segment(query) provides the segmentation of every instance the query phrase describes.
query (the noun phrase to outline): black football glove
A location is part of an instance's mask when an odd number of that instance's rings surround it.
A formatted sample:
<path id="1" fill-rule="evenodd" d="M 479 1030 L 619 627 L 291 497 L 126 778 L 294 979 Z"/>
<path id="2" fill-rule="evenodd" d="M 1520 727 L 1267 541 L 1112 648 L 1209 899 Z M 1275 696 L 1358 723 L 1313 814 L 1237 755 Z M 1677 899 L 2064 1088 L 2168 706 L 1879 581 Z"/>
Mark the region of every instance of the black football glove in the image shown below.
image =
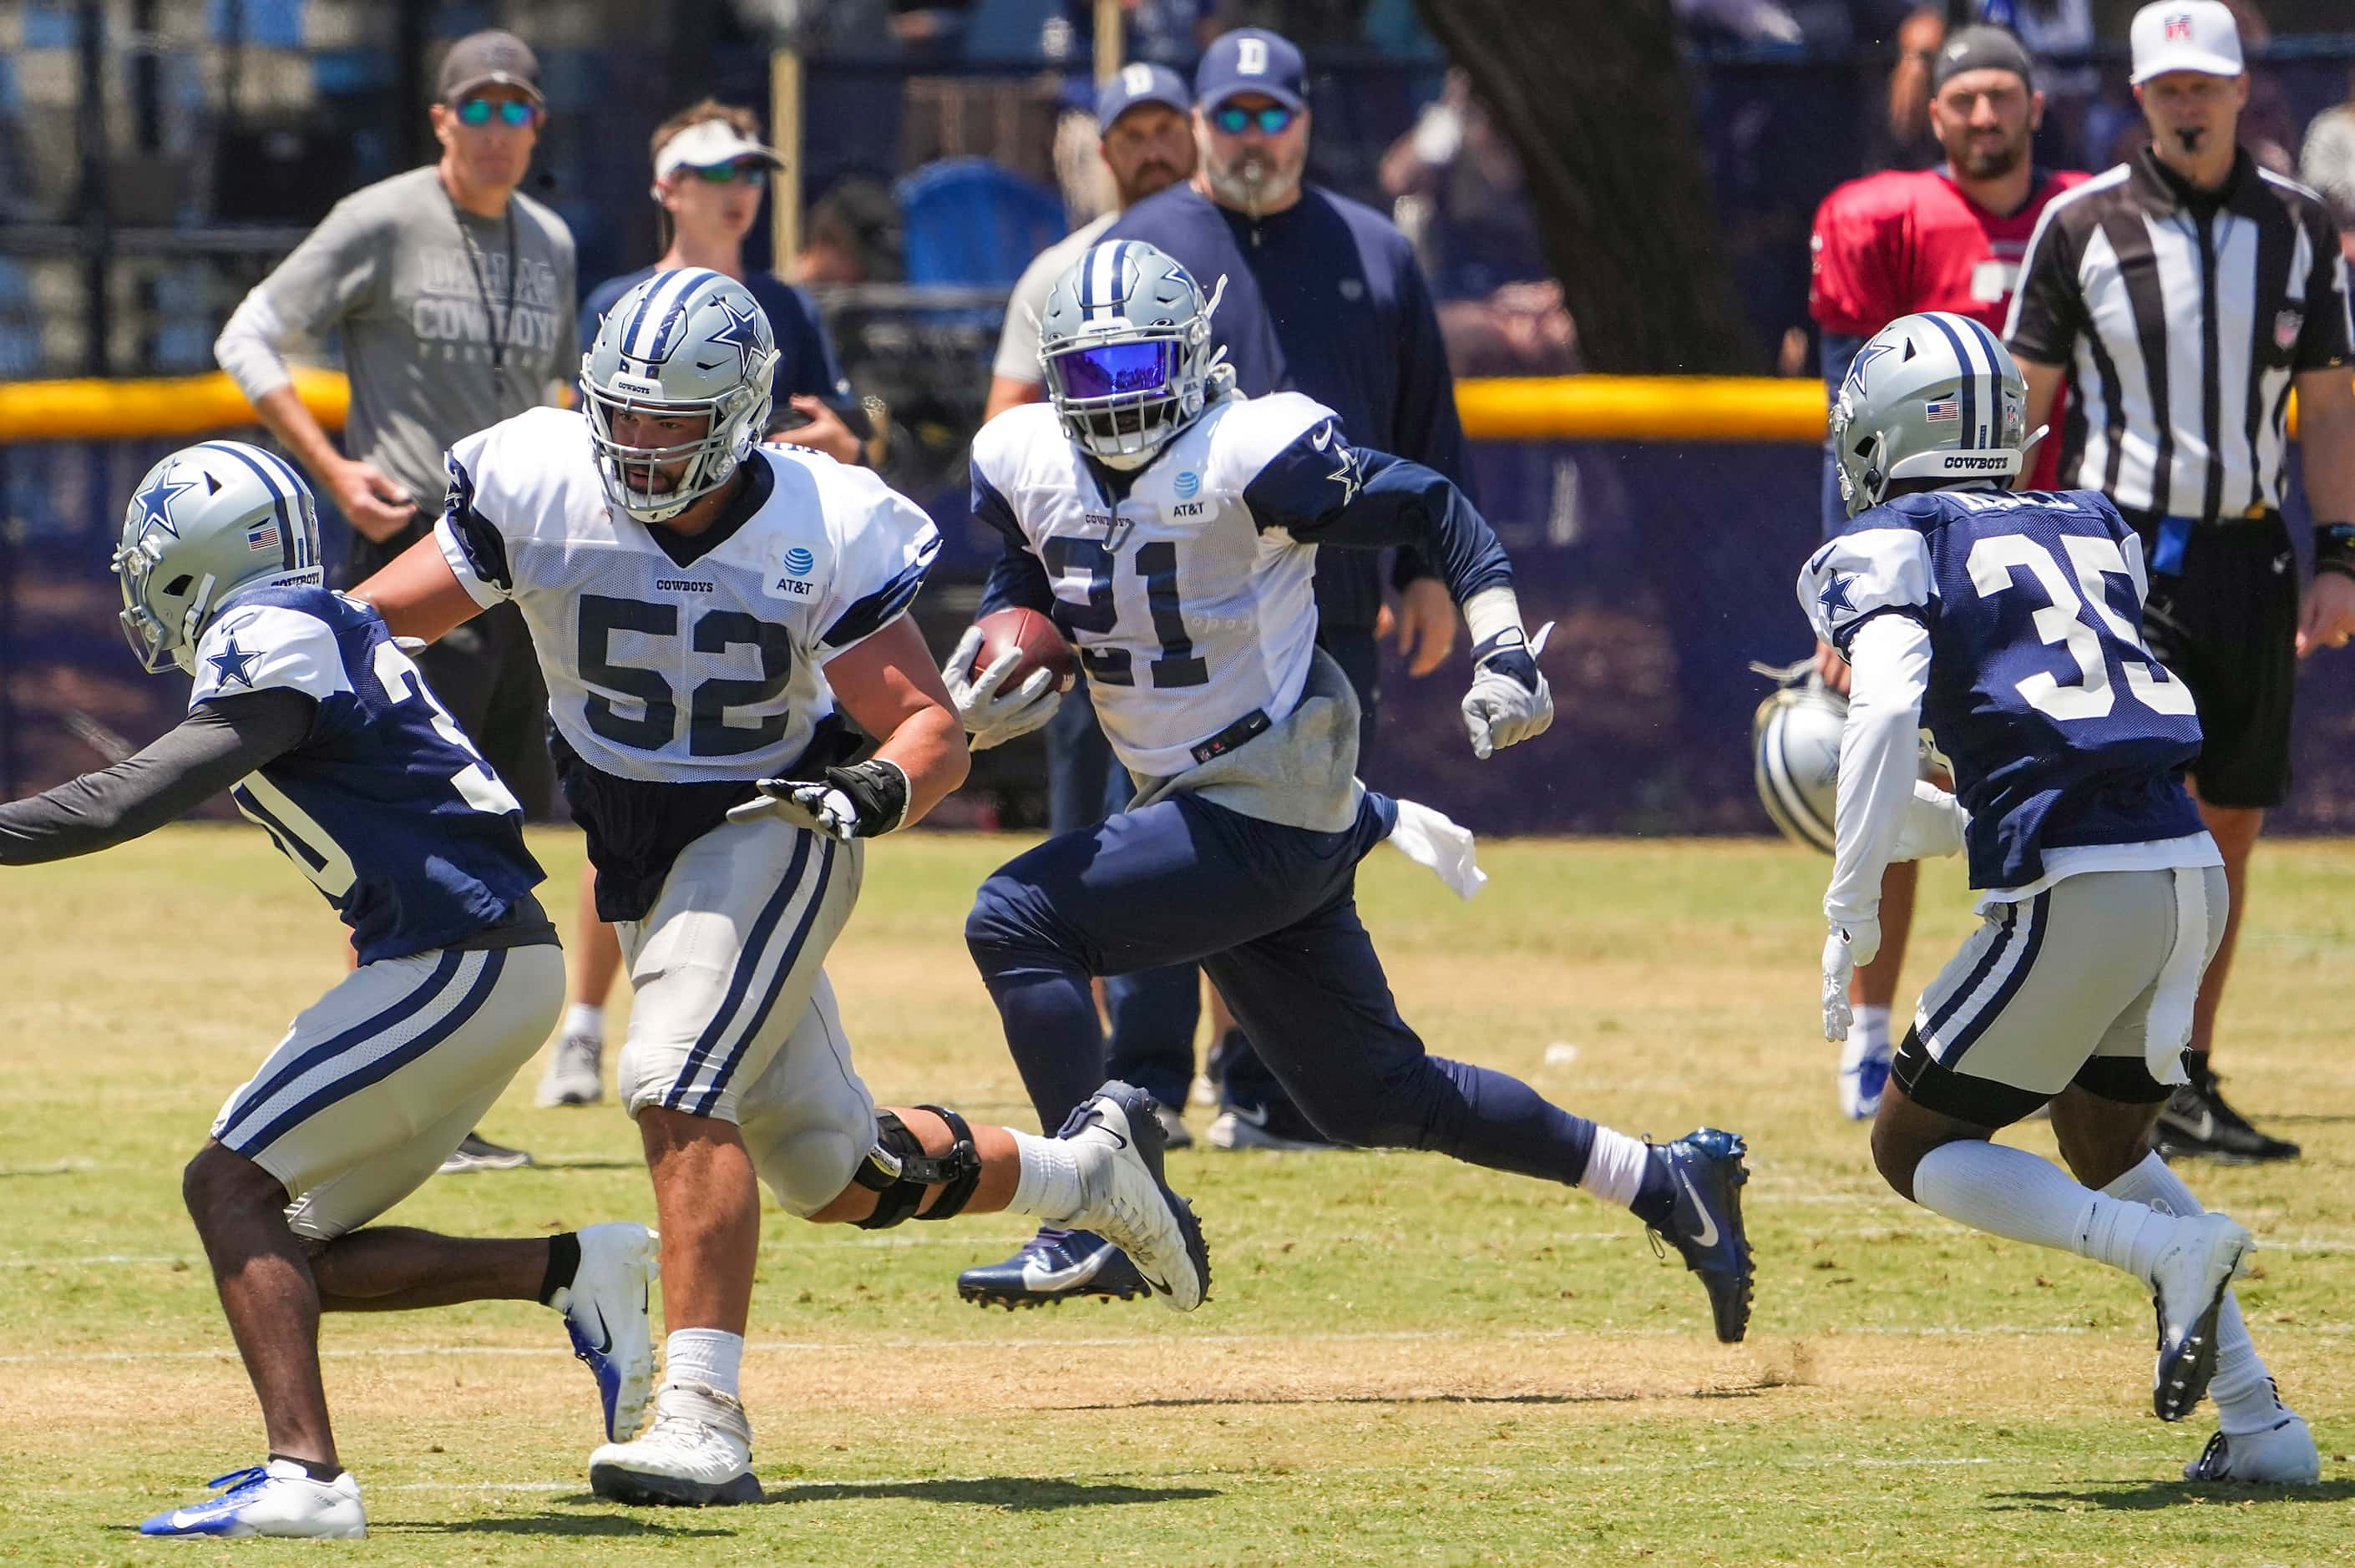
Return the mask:
<path id="1" fill-rule="evenodd" d="M 826 768 L 819 781 L 774 779 L 758 780 L 760 797 L 729 809 L 729 820 L 744 822 L 771 815 L 844 842 L 878 836 L 902 826 L 910 802 L 910 781 L 899 765 L 879 758 L 850 766 Z"/>

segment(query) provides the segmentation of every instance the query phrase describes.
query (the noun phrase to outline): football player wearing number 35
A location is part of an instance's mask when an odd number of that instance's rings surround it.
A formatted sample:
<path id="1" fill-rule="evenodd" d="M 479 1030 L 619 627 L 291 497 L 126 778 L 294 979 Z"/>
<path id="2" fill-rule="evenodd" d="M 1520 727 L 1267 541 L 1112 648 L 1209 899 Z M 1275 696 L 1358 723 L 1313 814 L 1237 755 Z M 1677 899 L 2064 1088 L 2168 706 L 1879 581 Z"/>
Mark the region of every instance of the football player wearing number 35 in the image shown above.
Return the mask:
<path id="1" fill-rule="evenodd" d="M 1841 747 L 1821 999 L 1826 1038 L 1848 1034 L 1849 971 L 1878 949 L 1881 880 L 1916 812 L 1917 733 L 1924 721 L 1952 764 L 1959 804 L 1942 853 L 1963 847 L 1984 923 L 1925 990 L 1875 1116 L 1873 1156 L 1898 1193 L 1966 1225 L 2112 1264 L 2151 1290 L 2158 1320 L 2153 1407 L 2162 1421 L 2181 1421 L 2212 1387 L 2222 1430 L 2186 1470 L 2191 1480 L 2316 1481 L 2318 1452 L 2304 1421 L 2280 1403 L 2229 1288 L 2254 1243 L 2243 1228 L 2202 1206 L 2150 1147 L 2149 1133 L 2184 1068 L 2195 996 L 2225 926 L 2227 889 L 2222 858 L 2180 778 L 2202 739 L 2191 693 L 2144 642 L 2143 612 L 2149 584 L 2140 535 L 2094 490 L 2012 493 L 2036 438 L 2024 429 L 2027 390 L 2017 365 L 1991 331 L 1959 313 L 1902 316 L 1860 347 L 1842 385 L 1829 427 L 1848 522 L 1801 569 L 1797 598 L 1819 637 L 1852 666 Z M 1991 1137 L 2046 1102 L 2068 1170 Z"/>
<path id="2" fill-rule="evenodd" d="M 969 758 L 961 725 L 908 612 L 940 544 L 929 518 L 868 472 L 806 449 L 755 445 L 769 413 L 776 354 L 766 318 L 743 285 L 708 269 L 676 269 L 647 278 L 610 310 L 581 367 L 585 410 L 537 409 L 459 441 L 449 454 L 449 497 L 436 531 L 357 589 L 398 633 L 432 638 L 501 599 L 519 605 L 549 685 L 559 783 L 588 839 L 599 916 L 616 924 L 635 998 L 617 1081 L 644 1139 L 659 1216 L 666 1362 L 649 1432 L 591 1455 L 592 1489 L 622 1502 L 731 1503 L 758 1499 L 739 1380 L 759 1236 L 759 1183 L 796 1215 L 870 1228 L 1000 1209 L 1120 1235 L 1167 1306 L 1191 1310 L 1208 1287 L 1208 1255 L 1189 1209 L 1165 1185 L 1151 1098 L 1118 1084 L 1089 1085 L 1057 1139 L 973 1123 L 940 1106 L 878 1109 L 853 1068 L 822 961 L 857 900 L 866 840 L 918 820 L 964 779 Z M 854 762 L 849 720 L 879 741 L 871 756 Z"/>
<path id="3" fill-rule="evenodd" d="M 1209 346 L 1209 302 L 1178 261 L 1144 241 L 1106 241 L 1084 252 L 1051 291 L 1040 330 L 1048 401 L 1004 412 L 975 439 L 972 461 L 973 511 L 1007 541 L 981 610 L 1022 607 L 1050 615 L 1077 646 L 1106 737 L 1140 788 L 1129 809 L 1021 854 L 984 882 L 966 934 L 1042 1124 L 1052 1126 L 1088 1095 L 1103 1044 L 1092 977 L 1199 959 L 1303 1112 L 1329 1138 L 1357 1145 L 1420 1148 L 1590 1191 L 1624 1206 L 1672 1240 L 1708 1288 L 1719 1338 L 1740 1340 L 1750 1311 L 1751 1264 L 1741 1217 L 1742 1139 L 1709 1128 L 1659 1149 L 1562 1111 L 1505 1074 L 1433 1056 L 1400 1016 L 1353 898 L 1357 863 L 1388 839 L 1469 895 L 1478 884 L 1470 835 L 1434 811 L 1369 791 L 1357 780 L 1359 705 L 1339 667 L 1315 645 L 1317 549 L 1418 546 L 1444 573 L 1477 642 L 1464 724 L 1478 758 L 1541 735 L 1553 709 L 1538 662 L 1546 632 L 1526 640 L 1508 562 L 1489 527 L 1454 483 L 1423 465 L 1349 443 L 1332 410 L 1298 393 L 1241 397 Z M 971 631 L 943 674 L 975 746 L 988 746 L 1045 724 L 1060 699 L 1037 676 L 1008 687 L 1010 651 L 975 675 Z M 959 1280 L 968 1298 L 1011 1300 L 1025 1273 L 1115 1266 L 1116 1238 L 1050 1226 L 1009 1261 Z"/>

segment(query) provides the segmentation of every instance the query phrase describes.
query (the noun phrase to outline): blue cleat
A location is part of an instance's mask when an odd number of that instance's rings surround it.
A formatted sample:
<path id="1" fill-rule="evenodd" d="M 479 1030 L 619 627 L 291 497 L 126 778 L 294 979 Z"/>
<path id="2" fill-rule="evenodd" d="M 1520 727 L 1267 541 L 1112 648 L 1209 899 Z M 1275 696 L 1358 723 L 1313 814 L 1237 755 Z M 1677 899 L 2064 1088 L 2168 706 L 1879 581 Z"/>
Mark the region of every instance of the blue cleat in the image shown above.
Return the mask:
<path id="1" fill-rule="evenodd" d="M 1747 1178 L 1744 1140 L 1739 1134 L 1704 1127 L 1656 1150 L 1666 1163 L 1675 1195 L 1668 1228 L 1660 1233 L 1681 1255 L 1689 1270 L 1699 1274 L 1710 1298 L 1716 1336 L 1721 1343 L 1738 1343 L 1744 1338 L 1752 1307 L 1754 1266 L 1743 1227 L 1740 1192 Z"/>
<path id="2" fill-rule="evenodd" d="M 150 1517 L 138 1527 L 142 1536 L 171 1537 L 359 1539 L 367 1535 L 365 1515 L 357 1479 L 346 1470 L 331 1482 L 314 1481 L 302 1466 L 282 1458 L 215 1478 L 208 1485 L 220 1495 Z"/>
<path id="3" fill-rule="evenodd" d="M 1127 1299 L 1150 1294 L 1150 1290 L 1128 1258 L 1115 1246 L 1092 1233 L 1044 1226 L 1009 1259 L 962 1271 L 956 1282 L 960 1298 L 985 1307 L 1033 1308 L 1088 1296 L 1103 1299 Z"/>

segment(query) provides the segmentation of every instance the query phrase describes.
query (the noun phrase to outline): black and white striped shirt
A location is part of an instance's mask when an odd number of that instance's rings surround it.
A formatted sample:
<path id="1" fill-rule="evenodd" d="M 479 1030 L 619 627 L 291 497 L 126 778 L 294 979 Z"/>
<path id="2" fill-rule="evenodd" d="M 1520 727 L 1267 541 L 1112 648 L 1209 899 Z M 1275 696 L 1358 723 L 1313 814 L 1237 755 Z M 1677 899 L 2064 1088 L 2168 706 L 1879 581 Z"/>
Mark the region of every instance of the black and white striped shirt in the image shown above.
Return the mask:
<path id="1" fill-rule="evenodd" d="M 2073 370 L 2073 391 L 2062 436 L 2061 483 L 2105 492 L 2119 507 L 2208 522 L 2279 509 L 2284 484 L 2286 404 L 2296 374 L 2349 364 L 2355 330 L 2338 231 L 2320 197 L 2306 187 L 2260 168 L 2243 149 L 2221 193 L 2198 192 L 2145 151 L 2051 204 L 2032 235 L 2004 336 L 2019 358 Z"/>

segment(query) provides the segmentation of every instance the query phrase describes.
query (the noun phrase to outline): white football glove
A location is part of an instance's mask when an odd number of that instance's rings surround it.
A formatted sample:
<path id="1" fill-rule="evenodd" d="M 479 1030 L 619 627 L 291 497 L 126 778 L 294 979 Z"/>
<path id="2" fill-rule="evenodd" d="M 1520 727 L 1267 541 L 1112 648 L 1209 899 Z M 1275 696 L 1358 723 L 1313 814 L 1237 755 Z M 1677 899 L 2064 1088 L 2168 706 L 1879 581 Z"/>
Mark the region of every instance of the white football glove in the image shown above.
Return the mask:
<path id="1" fill-rule="evenodd" d="M 1461 708 L 1475 757 L 1486 760 L 1497 750 L 1541 735 L 1552 721 L 1554 708 L 1549 686 L 1535 661 L 1545 646 L 1554 623 L 1549 621 L 1524 645 L 1516 628 L 1475 652 L 1475 676 Z"/>
<path id="2" fill-rule="evenodd" d="M 1008 650 L 975 678 L 967 675 L 981 647 L 982 634 L 977 625 L 967 629 L 941 673 L 959 717 L 969 736 L 969 749 L 978 752 L 1043 727 L 1059 709 L 1061 694 L 1050 670 L 1039 668 L 1009 692 L 998 690 L 1020 660 L 1018 652 Z"/>
<path id="3" fill-rule="evenodd" d="M 905 771 L 895 762 L 879 757 L 853 766 L 826 768 L 821 779 L 763 779 L 756 781 L 760 795 L 728 809 L 730 821 L 748 822 L 770 816 L 846 842 L 894 831 L 904 823 L 910 802 L 911 782 Z"/>
<path id="4" fill-rule="evenodd" d="M 1958 852 L 1963 846 L 1968 816 L 1952 793 L 1923 779 L 1917 781 L 1891 858 L 1892 862 L 1947 857 Z"/>
<path id="5" fill-rule="evenodd" d="M 1824 1037 L 1828 1041 L 1846 1041 L 1853 1020 L 1848 991 L 1855 967 L 1873 960 L 1882 938 L 1878 916 L 1831 926 L 1822 955 L 1822 1009 Z"/>

